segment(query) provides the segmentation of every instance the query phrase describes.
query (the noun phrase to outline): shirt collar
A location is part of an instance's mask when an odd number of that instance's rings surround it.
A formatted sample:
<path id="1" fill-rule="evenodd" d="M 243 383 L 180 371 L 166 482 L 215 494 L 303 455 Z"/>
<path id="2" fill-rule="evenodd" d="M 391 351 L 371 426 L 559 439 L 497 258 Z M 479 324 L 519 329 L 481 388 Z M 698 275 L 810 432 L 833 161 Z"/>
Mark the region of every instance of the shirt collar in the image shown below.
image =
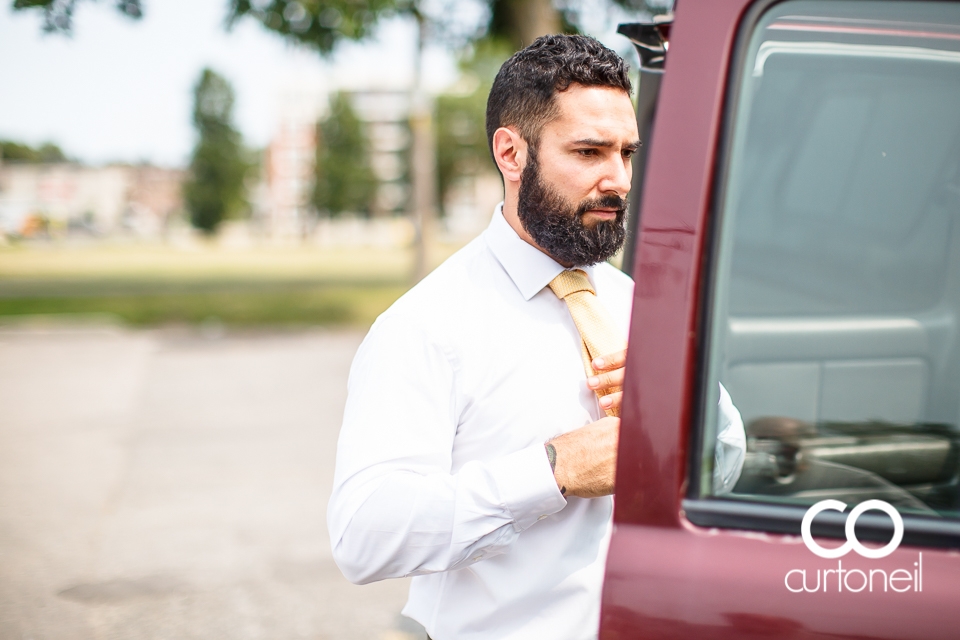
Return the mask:
<path id="1" fill-rule="evenodd" d="M 525 300 L 529 300 L 543 289 L 560 273 L 564 270 L 563 266 L 541 251 L 521 238 L 505 219 L 502 212 L 502 201 L 495 209 L 490 225 L 484 233 L 485 240 L 493 253 L 519 290 Z M 591 282 L 593 282 L 593 266 L 579 268 L 586 272 Z"/>

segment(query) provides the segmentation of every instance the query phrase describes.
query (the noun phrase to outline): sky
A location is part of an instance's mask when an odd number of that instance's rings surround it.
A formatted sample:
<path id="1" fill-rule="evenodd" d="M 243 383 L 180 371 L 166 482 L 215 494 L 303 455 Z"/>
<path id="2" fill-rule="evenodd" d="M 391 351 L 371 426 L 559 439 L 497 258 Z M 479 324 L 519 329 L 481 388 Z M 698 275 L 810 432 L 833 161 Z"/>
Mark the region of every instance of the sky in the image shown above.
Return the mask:
<path id="1" fill-rule="evenodd" d="M 312 87 L 326 92 L 334 88 L 404 87 L 410 80 L 413 64 L 414 26 L 402 20 L 392 20 L 379 29 L 376 41 L 362 45 L 348 44 L 329 62 L 314 52 L 288 44 L 250 19 L 239 22 L 229 33 L 223 28 L 226 1 L 218 0 L 157 0 L 145 2 L 145 17 L 137 22 L 121 16 L 108 2 L 80 2 L 75 14 L 72 36 L 42 33 L 42 16 L 34 12 L 12 12 L 9 0 L 1 0 L 6 7 L 0 7 L 0 138 L 37 144 L 48 140 L 60 145 L 69 156 L 93 163 L 146 160 L 165 166 L 184 165 L 195 140 L 191 124 L 192 90 L 203 66 L 209 66 L 229 79 L 236 91 L 235 120 L 248 146 L 265 146 L 276 125 L 281 96 L 293 88 Z M 456 63 L 450 53 L 435 49 L 428 52 L 425 76 L 436 90 L 456 80 Z"/>
<path id="2" fill-rule="evenodd" d="M 414 60 L 415 25 L 406 19 L 384 21 L 372 42 L 343 44 L 329 61 L 312 51 L 289 44 L 248 17 L 228 32 L 224 28 L 227 0 L 146 0 L 144 17 L 137 22 L 121 16 L 109 2 L 78 2 L 71 36 L 43 33 L 40 12 L 12 12 L 10 0 L 0 0 L 0 137 L 34 145 L 49 141 L 59 145 L 68 156 L 93 164 L 146 161 L 163 166 L 185 166 L 196 137 L 191 125 L 192 89 L 203 67 L 209 66 L 227 78 L 236 90 L 235 122 L 249 147 L 265 147 L 276 127 L 283 96 L 293 90 L 328 92 L 338 89 L 401 88 L 409 86 Z M 429 47 L 425 59 L 425 78 L 429 89 L 439 91 L 457 80 L 456 61 L 451 51 Z M 616 17 L 592 13 L 599 38 L 622 53 L 630 49 L 623 38 L 615 34 Z"/>

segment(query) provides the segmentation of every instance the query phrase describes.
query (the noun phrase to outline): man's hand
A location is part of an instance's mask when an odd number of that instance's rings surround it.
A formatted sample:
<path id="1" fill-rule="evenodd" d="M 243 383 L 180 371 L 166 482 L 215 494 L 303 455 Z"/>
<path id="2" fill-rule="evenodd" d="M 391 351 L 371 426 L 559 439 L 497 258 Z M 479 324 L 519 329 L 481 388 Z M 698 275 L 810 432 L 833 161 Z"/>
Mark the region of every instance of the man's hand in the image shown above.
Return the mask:
<path id="1" fill-rule="evenodd" d="M 587 378 L 587 386 L 594 391 L 601 392 L 614 388 L 622 388 L 624 377 L 627 350 L 625 350 L 596 358 L 590 363 L 598 375 Z M 606 410 L 620 407 L 622 400 L 622 391 L 618 391 L 601 396 L 599 402 L 602 409 Z"/>
<path id="2" fill-rule="evenodd" d="M 620 420 L 614 417 L 606 417 L 600 420 L 552 439 L 546 444 L 554 447 L 556 454 L 556 462 L 554 473 L 558 486 L 565 495 L 592 498 L 613 494 L 614 488 Z"/>

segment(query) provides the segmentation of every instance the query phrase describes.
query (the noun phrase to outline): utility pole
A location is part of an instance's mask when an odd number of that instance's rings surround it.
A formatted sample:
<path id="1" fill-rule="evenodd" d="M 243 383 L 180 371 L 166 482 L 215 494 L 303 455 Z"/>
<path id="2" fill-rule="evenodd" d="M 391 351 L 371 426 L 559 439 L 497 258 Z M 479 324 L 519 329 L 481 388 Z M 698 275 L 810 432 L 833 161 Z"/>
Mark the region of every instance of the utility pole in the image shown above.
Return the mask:
<path id="1" fill-rule="evenodd" d="M 415 227 L 413 282 L 418 282 L 429 272 L 430 266 L 429 250 L 433 236 L 436 214 L 436 163 L 432 101 L 423 88 L 423 51 L 427 33 L 427 23 L 420 11 L 413 11 L 418 27 L 418 35 L 409 120 L 411 135 L 410 164 L 411 174 L 410 214 Z"/>

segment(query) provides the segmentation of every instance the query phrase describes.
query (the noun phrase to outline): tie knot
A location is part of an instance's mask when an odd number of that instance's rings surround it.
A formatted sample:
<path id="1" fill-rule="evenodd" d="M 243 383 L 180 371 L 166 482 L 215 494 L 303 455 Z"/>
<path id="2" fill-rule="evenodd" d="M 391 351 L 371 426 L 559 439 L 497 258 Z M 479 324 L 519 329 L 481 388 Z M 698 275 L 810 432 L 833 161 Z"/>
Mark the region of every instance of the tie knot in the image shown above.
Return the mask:
<path id="1" fill-rule="evenodd" d="M 558 298 L 562 299 L 566 298 L 570 294 L 582 291 L 588 291 L 595 295 L 595 291 L 589 281 L 585 272 L 579 269 L 572 270 L 564 270 L 551 281 L 548 285 Z"/>

